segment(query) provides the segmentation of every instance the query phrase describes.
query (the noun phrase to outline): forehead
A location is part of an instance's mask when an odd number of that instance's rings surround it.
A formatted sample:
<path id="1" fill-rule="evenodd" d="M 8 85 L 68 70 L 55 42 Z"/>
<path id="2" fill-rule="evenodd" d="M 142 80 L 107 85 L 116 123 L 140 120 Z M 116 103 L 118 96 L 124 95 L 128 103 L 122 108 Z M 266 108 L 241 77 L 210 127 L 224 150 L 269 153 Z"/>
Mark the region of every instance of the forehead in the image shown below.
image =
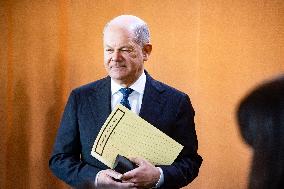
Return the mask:
<path id="1" fill-rule="evenodd" d="M 126 28 L 121 27 L 117 26 L 108 26 L 105 31 L 104 33 L 103 42 L 104 40 L 104 45 L 110 45 L 108 46 L 119 45 L 123 45 L 133 43 L 133 41 L 134 35 L 132 31 Z"/>

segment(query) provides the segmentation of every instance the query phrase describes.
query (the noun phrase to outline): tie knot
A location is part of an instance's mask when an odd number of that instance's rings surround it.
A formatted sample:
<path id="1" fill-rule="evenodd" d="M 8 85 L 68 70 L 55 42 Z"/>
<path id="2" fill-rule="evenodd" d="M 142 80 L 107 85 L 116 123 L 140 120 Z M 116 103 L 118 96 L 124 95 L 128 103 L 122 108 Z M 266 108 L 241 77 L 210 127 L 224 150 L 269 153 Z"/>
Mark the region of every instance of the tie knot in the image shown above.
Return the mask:
<path id="1" fill-rule="evenodd" d="M 129 96 L 133 91 L 133 89 L 129 88 L 122 88 L 118 90 L 123 94 L 124 99 L 125 98 L 128 98 Z"/>

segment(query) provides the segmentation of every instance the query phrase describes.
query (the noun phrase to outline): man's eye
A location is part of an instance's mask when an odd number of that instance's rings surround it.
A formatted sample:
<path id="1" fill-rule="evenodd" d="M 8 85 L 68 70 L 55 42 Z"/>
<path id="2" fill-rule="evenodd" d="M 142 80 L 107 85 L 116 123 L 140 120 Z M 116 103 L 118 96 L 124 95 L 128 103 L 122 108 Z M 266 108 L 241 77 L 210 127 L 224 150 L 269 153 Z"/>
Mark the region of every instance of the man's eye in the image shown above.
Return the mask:
<path id="1" fill-rule="evenodd" d="M 120 50 L 123 52 L 128 52 L 128 53 L 132 52 L 132 50 L 127 48 L 124 48 Z"/>
<path id="2" fill-rule="evenodd" d="M 106 52 L 113 52 L 113 49 L 105 49 Z"/>

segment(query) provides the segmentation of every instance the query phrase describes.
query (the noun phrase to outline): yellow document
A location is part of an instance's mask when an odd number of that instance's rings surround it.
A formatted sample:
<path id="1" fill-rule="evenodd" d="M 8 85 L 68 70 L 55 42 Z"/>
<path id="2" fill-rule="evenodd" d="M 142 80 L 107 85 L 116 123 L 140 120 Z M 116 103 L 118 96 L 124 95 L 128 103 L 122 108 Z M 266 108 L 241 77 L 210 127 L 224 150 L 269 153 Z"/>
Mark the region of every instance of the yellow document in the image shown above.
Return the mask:
<path id="1" fill-rule="evenodd" d="M 146 159 L 150 162 L 155 165 L 169 165 L 173 163 L 173 162 L 181 151 L 183 146 L 137 115 L 123 106 L 119 104 L 112 112 L 107 119 L 100 131 L 94 143 L 91 153 L 91 155 L 112 169 L 117 155 L 119 154 L 128 158 L 131 157 L 142 157 Z"/>

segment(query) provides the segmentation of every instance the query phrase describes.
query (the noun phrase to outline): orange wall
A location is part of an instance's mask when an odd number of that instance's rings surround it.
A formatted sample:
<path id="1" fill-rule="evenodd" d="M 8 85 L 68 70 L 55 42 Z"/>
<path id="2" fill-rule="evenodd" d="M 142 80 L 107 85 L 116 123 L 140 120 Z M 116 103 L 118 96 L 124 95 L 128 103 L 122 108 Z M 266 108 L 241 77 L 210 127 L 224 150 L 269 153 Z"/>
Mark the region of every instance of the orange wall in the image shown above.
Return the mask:
<path id="1" fill-rule="evenodd" d="M 283 72 L 284 68 L 284 2 L 280 0 L 261 0 L 239 1 L 180 0 L 175 2 L 168 0 L 149 0 L 133 1 L 129 0 L 97 1 L 86 0 L 68 1 L 7 0 L 0 2 L 0 121 L 1 128 L 0 147 L 0 188 L 54 188 L 62 189 L 68 187 L 53 176 L 48 169 L 48 161 L 64 104 L 71 89 L 78 86 L 105 76 L 105 71 L 103 66 L 102 31 L 104 24 L 113 17 L 122 14 L 135 14 L 149 23 L 152 37 L 153 52 L 145 67 L 156 78 L 186 92 L 190 95 L 196 111 L 196 128 L 199 140 L 199 153 L 205 158 L 199 176 L 188 188 L 202 189 L 206 188 L 215 189 L 245 189 L 250 162 L 250 151 L 240 138 L 235 120 L 235 108 L 241 97 L 262 80 Z"/>

